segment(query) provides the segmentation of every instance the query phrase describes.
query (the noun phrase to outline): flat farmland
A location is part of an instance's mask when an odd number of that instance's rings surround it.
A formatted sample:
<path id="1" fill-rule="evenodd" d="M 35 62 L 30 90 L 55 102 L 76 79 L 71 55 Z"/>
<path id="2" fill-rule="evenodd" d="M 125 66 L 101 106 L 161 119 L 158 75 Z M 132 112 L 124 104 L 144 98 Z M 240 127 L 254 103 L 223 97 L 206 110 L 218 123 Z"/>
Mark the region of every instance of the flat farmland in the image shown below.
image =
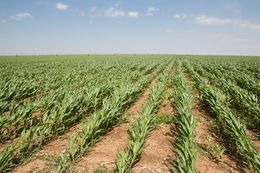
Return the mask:
<path id="1" fill-rule="evenodd" d="M 136 173 L 161 172 L 204 173 L 233 172 L 260 172 L 260 57 L 224 56 L 146 55 L 121 55 L 90 55 L 0 56 L 0 172 L 96 172 Z"/>

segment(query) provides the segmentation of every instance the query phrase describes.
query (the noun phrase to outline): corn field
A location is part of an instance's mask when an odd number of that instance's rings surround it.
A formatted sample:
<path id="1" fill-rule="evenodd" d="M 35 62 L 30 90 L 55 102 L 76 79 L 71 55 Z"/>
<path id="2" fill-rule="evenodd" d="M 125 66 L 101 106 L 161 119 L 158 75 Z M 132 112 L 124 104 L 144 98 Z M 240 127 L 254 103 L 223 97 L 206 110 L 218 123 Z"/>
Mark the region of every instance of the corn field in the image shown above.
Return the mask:
<path id="1" fill-rule="evenodd" d="M 49 56 L 0 56 L 0 172 L 113 172 L 117 173 L 144 172 L 175 172 L 179 173 L 212 172 L 260 172 L 260 57 L 153 55 L 63 55 Z M 114 134 L 116 139 L 109 138 Z M 109 155 L 109 161 L 104 159 Z M 110 142 L 103 145 L 104 141 Z M 103 146 L 101 150 L 96 148 Z"/>

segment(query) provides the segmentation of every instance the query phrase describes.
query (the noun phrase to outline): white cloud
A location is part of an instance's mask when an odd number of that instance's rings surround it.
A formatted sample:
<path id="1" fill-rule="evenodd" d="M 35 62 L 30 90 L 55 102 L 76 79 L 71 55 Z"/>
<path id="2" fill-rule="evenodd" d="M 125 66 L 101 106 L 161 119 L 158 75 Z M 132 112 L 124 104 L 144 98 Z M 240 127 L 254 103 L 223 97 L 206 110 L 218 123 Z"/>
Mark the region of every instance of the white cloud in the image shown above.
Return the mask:
<path id="1" fill-rule="evenodd" d="M 146 10 L 151 12 L 155 11 L 158 11 L 158 9 L 154 7 L 150 7 Z"/>
<path id="2" fill-rule="evenodd" d="M 226 19 L 215 17 L 207 17 L 206 15 L 203 15 L 199 16 L 195 18 L 195 22 L 200 24 L 211 25 L 227 24 L 232 24 L 232 20 L 230 19 Z"/>
<path id="3" fill-rule="evenodd" d="M 55 6 L 56 9 L 61 10 L 67 10 L 69 7 L 69 5 L 61 3 L 56 3 Z"/>
<path id="4" fill-rule="evenodd" d="M 130 17 L 138 17 L 139 16 L 139 12 L 135 11 L 131 11 L 126 14 Z"/>
<path id="5" fill-rule="evenodd" d="M 233 19 L 223 18 L 213 17 L 209 17 L 205 15 L 202 15 L 195 18 L 195 22 L 199 24 L 210 25 L 218 25 L 231 24 L 239 26 L 242 28 L 252 29 L 255 30 L 260 31 L 260 23 L 252 22 L 254 21 L 245 20 Z"/>
<path id="6" fill-rule="evenodd" d="M 186 14 L 176 14 L 172 17 L 176 19 L 181 19 L 182 20 L 188 17 L 187 16 Z"/>
<path id="7" fill-rule="evenodd" d="M 171 33 L 175 30 L 174 29 L 170 29 L 170 28 L 166 30 L 167 33 Z"/>
<path id="8" fill-rule="evenodd" d="M 27 18 L 31 18 L 32 16 L 30 13 L 26 12 L 21 12 L 23 13 L 19 13 L 13 16 L 10 16 L 11 19 L 16 20 L 22 20 Z"/>
<path id="9" fill-rule="evenodd" d="M 243 21 L 239 20 L 241 21 L 237 20 L 239 21 L 234 21 L 234 24 L 236 24 L 243 28 L 246 28 L 260 31 L 260 23 L 256 23 L 251 21 Z"/>
<path id="10" fill-rule="evenodd" d="M 91 8 L 90 11 L 91 12 L 95 12 L 97 9 L 95 6 Z"/>
<path id="11" fill-rule="evenodd" d="M 86 16 L 85 12 L 81 11 L 79 12 L 79 16 L 83 17 Z"/>
<path id="12" fill-rule="evenodd" d="M 6 20 L 2 20 L 1 19 L 0 24 L 6 24 L 8 22 Z"/>
<path id="13" fill-rule="evenodd" d="M 146 16 L 154 16 L 158 11 L 159 13 L 159 9 L 154 7 L 149 7 L 146 11 Z"/>
<path id="14" fill-rule="evenodd" d="M 125 12 L 120 10 L 118 10 L 114 8 L 110 8 L 108 9 L 104 12 L 104 14 L 105 16 L 110 17 L 116 17 L 125 16 Z"/>

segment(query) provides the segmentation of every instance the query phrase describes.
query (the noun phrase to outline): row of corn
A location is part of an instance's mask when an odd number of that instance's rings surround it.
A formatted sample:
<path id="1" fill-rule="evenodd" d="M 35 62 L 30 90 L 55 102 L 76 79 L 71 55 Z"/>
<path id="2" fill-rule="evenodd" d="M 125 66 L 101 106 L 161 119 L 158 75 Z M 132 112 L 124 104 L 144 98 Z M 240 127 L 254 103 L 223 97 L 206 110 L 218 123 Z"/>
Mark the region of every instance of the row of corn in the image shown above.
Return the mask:
<path id="1" fill-rule="evenodd" d="M 48 109 L 41 118 L 38 123 L 30 126 L 27 130 L 25 129 L 21 132 L 21 136 L 17 143 L 13 143 L 0 153 L 0 172 L 5 172 L 11 169 L 16 165 L 21 163 L 30 155 L 32 151 L 45 144 L 54 137 L 62 133 L 67 129 L 74 123 L 78 121 L 87 114 L 94 111 L 99 107 L 105 104 L 105 100 L 110 99 L 107 96 L 111 95 L 113 91 L 110 86 L 106 85 L 102 85 L 96 88 L 97 85 L 93 85 L 94 88 L 89 88 L 87 93 L 86 90 L 80 90 L 80 92 L 67 92 L 66 94 L 63 92 L 59 92 L 59 96 L 55 97 L 55 102 L 46 108 Z M 125 81 L 113 81 L 115 86 L 119 85 L 124 86 L 127 82 L 131 82 L 134 79 L 143 78 L 143 73 L 150 69 L 148 68 L 141 73 L 139 72 L 138 78 L 137 77 L 138 72 L 132 74 L 127 76 Z M 56 100 L 61 99 L 60 102 Z"/>
<path id="2" fill-rule="evenodd" d="M 143 106 L 140 115 L 140 117 L 130 125 L 128 133 L 129 135 L 129 141 L 127 147 L 122 151 L 120 151 L 117 155 L 116 163 L 115 172 L 122 173 L 132 172 L 131 171 L 131 169 L 136 162 L 140 159 L 140 155 L 142 152 L 144 148 L 146 139 L 147 138 L 149 133 L 153 126 L 155 118 L 155 114 L 157 111 L 161 101 L 161 97 L 164 90 L 166 84 L 169 79 L 172 69 L 173 65 L 171 62 L 168 66 L 168 67 L 157 81 L 156 83 L 149 94 L 147 103 Z"/>
<path id="3" fill-rule="evenodd" d="M 69 146 L 67 147 L 66 151 L 60 154 L 57 161 L 57 172 L 67 172 L 71 164 L 75 162 L 78 158 L 87 153 L 91 146 L 93 146 L 101 136 L 102 136 L 111 128 L 118 123 L 127 107 L 134 101 L 144 88 L 148 82 L 155 76 L 161 68 L 160 66 L 154 74 L 148 77 L 144 76 L 139 80 L 134 83 L 124 84 L 126 85 L 116 90 L 111 98 L 105 99 L 103 103 L 103 107 L 92 115 L 91 116 L 86 123 L 83 124 L 83 128 L 81 132 L 75 134 L 71 137 Z"/>
<path id="4" fill-rule="evenodd" d="M 193 116 L 192 113 L 193 104 L 192 103 L 193 99 L 191 89 L 184 76 L 180 69 L 180 65 L 177 65 L 176 71 L 176 75 L 173 79 L 172 84 L 174 87 L 174 103 L 176 111 L 175 123 L 172 129 L 172 133 L 174 137 L 174 141 L 172 143 L 176 154 L 176 158 L 172 159 L 173 167 L 172 172 L 184 173 L 191 172 L 196 173 L 195 166 L 197 155 L 197 150 L 195 138 L 195 133 L 196 121 Z"/>
<path id="5" fill-rule="evenodd" d="M 238 111 L 243 113 L 245 115 L 241 118 L 245 121 L 248 128 L 259 129 L 260 127 L 260 109 L 257 96 L 250 92 L 244 89 L 243 89 L 236 85 L 232 82 L 223 77 L 221 72 L 218 70 L 213 67 L 215 66 L 208 66 L 207 65 L 206 70 L 200 66 L 198 65 L 194 65 L 194 70 L 198 72 L 199 74 L 204 76 L 208 78 L 212 83 L 218 86 L 225 92 L 230 96 L 230 104 L 238 110 Z"/>
<path id="6" fill-rule="evenodd" d="M 236 84 L 243 88 L 260 97 L 260 84 L 259 80 L 258 80 L 253 77 L 248 75 L 249 74 L 243 73 L 239 70 L 241 69 L 239 69 L 235 67 L 230 63 L 224 66 L 215 66 L 220 68 L 218 68 L 226 78 L 236 82 Z"/>
<path id="7" fill-rule="evenodd" d="M 227 97 L 219 90 L 217 88 L 213 87 L 209 84 L 207 80 L 199 76 L 187 62 L 185 66 L 188 71 L 193 79 L 196 83 L 200 91 L 201 95 L 201 99 L 208 105 L 210 110 L 217 118 L 219 124 L 222 129 L 223 133 L 224 133 L 229 137 L 230 143 L 234 144 L 237 152 L 242 157 L 244 161 L 247 165 L 252 167 L 255 172 L 260 172 L 260 157 L 258 154 L 251 141 L 247 136 L 245 132 L 245 128 L 243 124 L 239 120 L 230 108 L 226 105 L 227 101 Z"/>

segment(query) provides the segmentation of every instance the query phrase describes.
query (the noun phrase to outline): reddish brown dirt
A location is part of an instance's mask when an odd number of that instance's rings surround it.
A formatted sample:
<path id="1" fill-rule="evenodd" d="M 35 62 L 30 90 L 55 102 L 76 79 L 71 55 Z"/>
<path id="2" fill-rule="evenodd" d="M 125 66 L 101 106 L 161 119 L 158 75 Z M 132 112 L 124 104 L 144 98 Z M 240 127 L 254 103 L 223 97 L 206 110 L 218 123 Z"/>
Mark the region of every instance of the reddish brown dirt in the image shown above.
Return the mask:
<path id="1" fill-rule="evenodd" d="M 199 104 L 200 106 L 199 98 L 198 100 L 199 93 L 197 89 L 195 89 L 194 92 L 193 104 L 194 106 L 192 112 L 195 117 L 197 121 L 197 125 L 195 130 L 196 132 L 196 141 L 198 148 L 198 155 L 196 165 L 196 169 L 198 172 L 205 173 L 219 173 L 228 172 L 246 172 L 240 168 L 235 161 L 230 158 L 226 153 L 223 154 L 219 163 L 215 162 L 205 148 L 205 146 L 209 145 L 206 138 L 210 137 L 216 145 L 216 142 L 214 137 L 212 137 L 216 135 L 209 131 L 210 128 L 214 127 L 215 122 L 205 111 L 201 110 Z M 185 77 L 188 81 L 192 81 L 189 75 L 183 70 Z"/>
<path id="2" fill-rule="evenodd" d="M 146 103 L 146 101 L 148 98 L 148 96 L 152 88 L 156 82 L 157 79 L 154 79 L 148 86 L 145 90 L 144 92 L 132 106 L 128 109 L 126 113 L 128 116 L 129 121 L 132 122 L 138 118 L 139 116 L 139 114 L 144 103 Z"/>
<path id="3" fill-rule="evenodd" d="M 47 165 L 50 165 L 50 167 L 54 166 L 54 164 L 53 157 L 57 156 L 59 154 L 64 150 L 67 148 L 70 137 L 74 132 L 78 132 L 81 131 L 81 124 L 77 124 L 68 130 L 68 132 L 60 136 L 59 136 L 57 140 L 52 141 L 43 147 L 40 151 L 35 154 L 35 159 L 26 164 L 19 166 L 12 171 L 16 173 L 27 172 L 38 172 L 44 170 L 45 170 Z M 48 160 L 52 160 L 50 164 Z"/>
<path id="4" fill-rule="evenodd" d="M 141 155 L 140 161 L 133 167 L 133 172 L 136 173 L 148 172 L 153 173 L 157 173 L 159 172 L 164 173 L 169 172 L 169 171 L 166 165 L 166 160 L 170 157 L 172 156 L 172 145 L 170 141 L 172 140 L 170 136 L 168 135 L 170 131 L 170 129 L 169 125 L 163 124 L 156 129 L 152 131 L 146 141 L 146 146 L 143 151 Z"/>
<path id="5" fill-rule="evenodd" d="M 11 140 L 8 140 L 1 144 L 0 145 L 0 152 L 1 152 L 10 146 L 12 145 L 10 144 L 15 144 L 19 142 L 20 140 L 20 134 L 19 136 Z M 41 112 L 36 112 L 32 114 L 32 118 L 36 120 L 39 120 L 41 118 L 42 114 Z"/>
<path id="6" fill-rule="evenodd" d="M 18 137 L 12 140 L 9 140 L 4 143 L 0 145 L 0 152 L 1 152 L 9 147 L 13 144 L 14 145 L 20 141 L 20 137 Z"/>
<path id="7" fill-rule="evenodd" d="M 207 142 L 207 137 L 211 137 L 213 141 L 213 143 L 216 143 L 213 136 L 216 135 L 209 132 L 209 128 L 212 127 L 215 122 L 208 117 L 205 112 L 201 111 L 198 109 L 194 108 L 193 110 L 193 114 L 195 117 L 197 121 L 196 134 L 196 142 L 199 148 L 198 152 L 198 156 L 196 164 L 196 168 L 198 172 L 207 173 L 238 172 L 243 172 L 243 170 L 242 170 L 238 167 L 236 162 L 230 159 L 230 157 L 224 153 L 222 156 L 221 160 L 219 163 L 215 162 L 207 152 L 204 146 L 209 145 Z"/>
<path id="8" fill-rule="evenodd" d="M 164 98 L 167 100 L 163 100 L 163 102 L 160 106 L 157 114 L 160 116 L 161 115 L 173 115 L 173 108 L 171 104 L 172 102 L 171 97 L 166 96 L 169 98 Z M 167 90 L 166 93 L 170 94 L 171 91 L 169 90 Z"/>
<path id="9" fill-rule="evenodd" d="M 42 119 L 43 113 L 39 111 L 32 113 L 32 118 L 37 121 L 40 121 L 41 117 Z"/>
<path id="10" fill-rule="evenodd" d="M 24 166 L 19 167 L 19 168 L 14 170 L 13 172 L 21 173 L 32 172 L 30 173 L 36 172 L 40 172 L 38 171 L 43 170 L 41 168 L 45 167 L 45 161 L 40 159 L 35 159 L 37 160 L 32 160 L 34 161 L 30 162 Z"/>
<path id="11" fill-rule="evenodd" d="M 103 166 L 109 169 L 113 168 L 115 164 L 117 152 L 122 150 L 127 146 L 128 142 L 128 124 L 122 124 L 114 128 L 106 135 L 91 149 L 89 153 L 73 166 L 71 168 L 71 172 L 75 171 L 78 172 L 86 172 L 90 171 L 90 172 L 98 168 Z M 131 122 L 137 119 L 141 110 L 143 105 L 147 102 L 148 96 L 152 88 L 156 82 L 155 78 L 148 86 L 145 90 L 144 92 L 137 100 L 126 112 L 127 117 Z"/>
<path id="12" fill-rule="evenodd" d="M 258 153 L 259 155 L 260 153 L 260 142 L 258 139 L 257 140 L 255 136 L 257 135 L 252 131 L 250 130 L 246 130 L 246 135 L 250 137 L 254 146 L 255 146 L 255 148 Z"/>
<path id="13" fill-rule="evenodd" d="M 128 140 L 128 136 L 127 133 L 128 129 L 128 125 L 126 124 L 122 124 L 114 128 L 103 137 L 100 142 L 97 143 L 86 156 L 82 157 L 82 159 L 78 161 L 75 165 L 71 166 L 71 171 L 80 172 L 85 172 L 92 171 L 97 168 L 101 166 L 105 166 L 107 168 L 113 168 L 114 164 L 115 164 L 116 156 L 117 152 L 124 149 L 127 144 Z"/>
<path id="14" fill-rule="evenodd" d="M 253 143 L 258 153 L 259 156 L 260 153 L 260 141 L 258 140 L 252 140 Z"/>
<path id="15" fill-rule="evenodd" d="M 141 154 L 140 161 L 135 165 L 134 166 L 132 170 L 135 173 L 143 173 L 147 172 L 152 173 L 159 173 L 157 172 L 165 173 L 169 172 L 167 165 L 167 162 L 168 158 L 173 156 L 172 145 L 170 141 L 174 140 L 171 138 L 170 133 L 170 125 L 165 124 L 161 124 L 154 130 L 150 133 L 145 143 L 145 147 Z M 172 115 L 173 117 L 174 112 L 173 110 L 171 96 L 171 89 L 169 88 L 164 92 L 165 99 L 161 105 L 160 106 L 157 114 L 158 116 L 163 115 Z M 176 68 L 173 68 L 172 74 L 175 74 Z"/>
<path id="16" fill-rule="evenodd" d="M 11 140 L 8 140 L 1 144 L 0 145 L 0 152 L 1 152 L 10 146 L 12 145 L 10 144 L 15 144 L 19 142 L 20 140 L 20 134 L 19 136 Z M 37 121 L 39 121 L 41 117 L 43 114 L 39 111 L 32 113 L 32 118 Z"/>
<path id="17" fill-rule="evenodd" d="M 174 111 L 172 103 L 173 103 L 172 96 L 172 88 L 168 88 L 164 93 L 164 99 L 161 104 L 158 111 L 157 115 L 173 115 L 174 113 Z M 176 67 L 174 67 L 171 73 L 171 76 L 173 76 L 176 72 Z M 169 84 L 170 82 L 171 84 L 171 77 L 170 78 Z"/>
<path id="18" fill-rule="evenodd" d="M 55 157 L 67 148 L 69 141 L 70 136 L 75 132 L 77 132 L 81 131 L 81 124 L 78 124 L 70 128 L 68 132 L 62 135 L 56 140 L 55 140 L 44 146 L 42 150 L 36 153 L 36 155 L 35 159 L 24 165 L 19 166 L 12 172 L 37 172 L 45 170 L 45 171 L 52 172 L 55 170 L 53 158 Z M 108 136 L 104 138 L 103 143 L 99 142 L 98 146 L 102 148 L 102 146 L 110 149 L 110 152 L 114 153 L 113 157 L 115 161 L 115 158 L 117 150 L 112 150 L 117 148 L 121 149 L 120 146 L 124 146 L 124 148 L 127 144 L 127 126 L 123 124 L 119 126 L 114 128 L 108 135 Z M 127 112 L 128 115 L 130 115 L 131 119 L 134 120 L 137 118 L 143 104 L 147 99 L 150 91 L 152 87 L 155 83 L 156 79 L 149 84 L 147 89 L 145 91 L 138 99 L 133 106 L 131 106 Z M 123 141 L 117 139 L 119 134 L 123 134 L 120 136 L 125 136 L 126 140 L 125 138 Z M 118 146 L 114 143 L 112 143 L 110 139 L 114 139 L 114 141 L 117 141 L 119 146 Z M 93 156 L 97 155 L 97 154 L 99 150 L 98 149 L 96 154 L 94 148 L 93 151 Z M 105 147 L 109 145 L 107 144 L 112 144 L 111 147 Z M 110 159 L 108 160 L 114 160 L 109 157 L 106 157 Z M 103 156 L 99 157 L 103 159 Z M 123 139 L 123 137 L 122 138 L 119 139 Z"/>
<path id="19" fill-rule="evenodd" d="M 176 66 L 174 66 L 172 70 L 172 74 L 173 76 L 176 72 Z"/>

